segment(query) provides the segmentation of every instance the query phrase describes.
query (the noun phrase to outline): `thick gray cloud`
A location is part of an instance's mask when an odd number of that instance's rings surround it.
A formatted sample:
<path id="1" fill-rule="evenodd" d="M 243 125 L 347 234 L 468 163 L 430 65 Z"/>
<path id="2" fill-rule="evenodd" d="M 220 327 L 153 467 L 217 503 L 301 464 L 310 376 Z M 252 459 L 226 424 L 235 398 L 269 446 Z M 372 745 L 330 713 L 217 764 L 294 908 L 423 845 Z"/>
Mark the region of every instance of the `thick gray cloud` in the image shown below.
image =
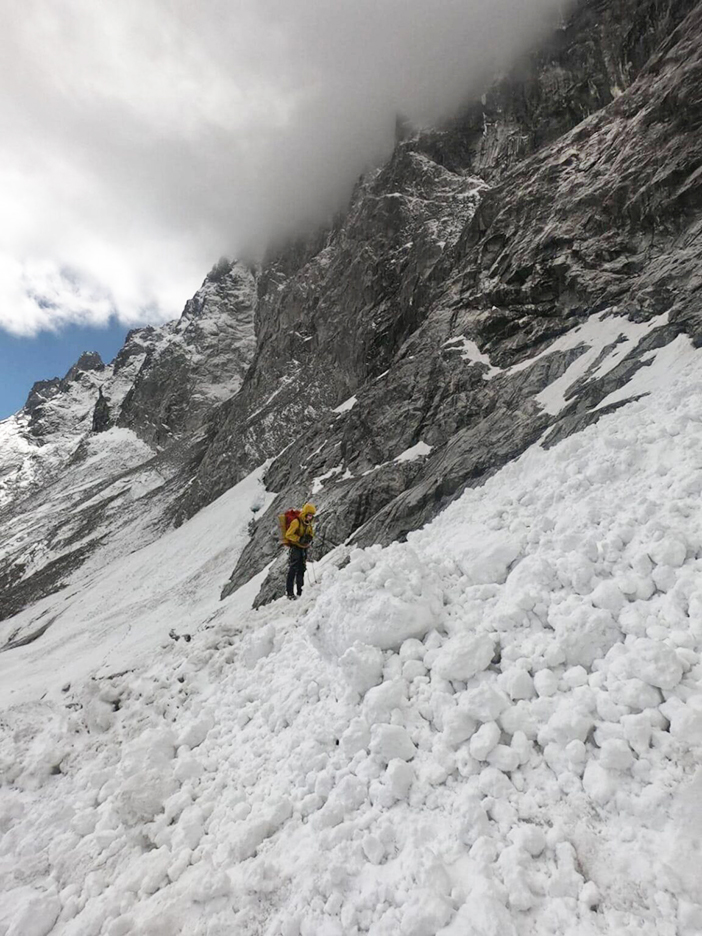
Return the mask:
<path id="1" fill-rule="evenodd" d="M 3 129 L 0 146 L 0 327 L 24 334 L 70 321 L 98 323 L 116 311 L 124 321 L 159 320 L 175 316 L 217 256 L 256 253 L 271 238 L 325 218 L 346 199 L 356 176 L 390 150 L 396 112 L 404 112 L 417 126 L 431 125 L 456 110 L 492 74 L 554 22 L 563 0 L 202 0 L 122 0 L 108 5 L 87 0 L 5 0 L 0 23 L 0 117 Z"/>

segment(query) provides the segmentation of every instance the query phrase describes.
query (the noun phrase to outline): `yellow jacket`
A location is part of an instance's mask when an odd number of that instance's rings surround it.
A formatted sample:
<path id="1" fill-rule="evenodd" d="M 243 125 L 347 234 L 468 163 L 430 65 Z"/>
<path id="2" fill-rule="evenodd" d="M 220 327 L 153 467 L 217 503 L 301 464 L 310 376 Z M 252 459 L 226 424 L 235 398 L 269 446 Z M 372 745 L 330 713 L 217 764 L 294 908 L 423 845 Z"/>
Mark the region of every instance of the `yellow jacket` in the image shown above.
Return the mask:
<path id="1" fill-rule="evenodd" d="M 304 522 L 303 517 L 310 517 L 315 515 L 316 511 L 312 504 L 306 503 L 300 511 L 300 517 L 292 521 L 285 533 L 284 539 L 287 544 L 297 546 L 304 548 L 310 544 L 314 536 L 314 530 L 311 522 Z"/>

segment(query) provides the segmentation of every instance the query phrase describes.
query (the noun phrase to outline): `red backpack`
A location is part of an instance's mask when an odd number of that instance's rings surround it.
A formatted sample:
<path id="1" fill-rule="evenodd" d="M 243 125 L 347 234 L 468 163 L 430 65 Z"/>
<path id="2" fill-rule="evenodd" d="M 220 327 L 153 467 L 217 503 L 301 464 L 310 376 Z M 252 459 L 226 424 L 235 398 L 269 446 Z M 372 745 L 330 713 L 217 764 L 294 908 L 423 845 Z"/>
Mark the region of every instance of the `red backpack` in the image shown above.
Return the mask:
<path id="1" fill-rule="evenodd" d="M 288 511 L 278 516 L 282 540 L 285 545 L 290 545 L 285 538 L 288 529 L 293 521 L 299 518 L 300 514 L 300 511 L 293 509 L 289 509 Z"/>

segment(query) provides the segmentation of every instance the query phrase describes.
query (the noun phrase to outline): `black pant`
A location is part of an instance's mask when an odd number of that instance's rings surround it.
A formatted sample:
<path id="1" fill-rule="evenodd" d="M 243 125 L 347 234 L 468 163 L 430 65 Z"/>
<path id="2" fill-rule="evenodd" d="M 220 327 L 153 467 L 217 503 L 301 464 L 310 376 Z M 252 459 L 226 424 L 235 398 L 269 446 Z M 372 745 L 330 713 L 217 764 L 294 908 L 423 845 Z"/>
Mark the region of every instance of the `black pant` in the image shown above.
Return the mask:
<path id="1" fill-rule="evenodd" d="M 289 566 L 286 590 L 288 595 L 292 595 L 294 586 L 296 583 L 298 595 L 301 594 L 304 582 L 304 578 L 306 566 L 306 550 L 298 546 L 289 546 Z"/>

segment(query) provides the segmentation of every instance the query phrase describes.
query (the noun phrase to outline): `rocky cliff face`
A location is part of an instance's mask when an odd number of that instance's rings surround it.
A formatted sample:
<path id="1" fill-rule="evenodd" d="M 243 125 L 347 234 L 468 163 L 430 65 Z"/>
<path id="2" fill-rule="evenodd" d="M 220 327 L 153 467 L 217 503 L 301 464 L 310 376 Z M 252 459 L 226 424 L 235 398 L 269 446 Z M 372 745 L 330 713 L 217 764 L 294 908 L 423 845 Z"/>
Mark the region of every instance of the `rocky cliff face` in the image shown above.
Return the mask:
<path id="1" fill-rule="evenodd" d="M 273 505 L 253 525 L 251 539 L 225 589 L 226 595 L 279 556 L 261 590 L 259 602 L 280 592 L 280 562 L 275 516 L 282 508 L 312 498 L 321 510 L 318 554 L 349 538 L 362 545 L 400 538 L 423 524 L 467 486 L 476 485 L 538 440 L 547 445 L 597 419 L 640 391 L 634 376 L 681 333 L 702 341 L 698 302 L 702 253 L 702 4 L 693 0 L 581 0 L 545 46 L 522 61 L 480 100 L 469 104 L 460 120 L 399 142 L 389 163 L 358 181 L 347 212 L 331 228 L 272 252 L 256 275 L 239 266 L 218 265 L 178 323 L 132 334 L 110 368 L 83 369 L 68 385 L 81 385 L 81 409 L 74 407 L 72 454 L 99 415 L 99 425 L 131 430 L 151 457 L 128 471 L 159 470 L 167 489 L 154 515 L 185 521 L 265 461 L 267 489 L 279 493 Z M 57 401 L 66 401 L 67 385 L 36 386 L 16 432 L 32 446 L 55 432 Z M 6 471 L 5 490 L 16 490 L 6 472 L 26 471 L 26 459 L 20 454 Z M 18 553 L 3 568 L 17 569 Z"/>
<path id="2" fill-rule="evenodd" d="M 354 393 L 355 407 L 323 418 L 317 433 L 305 425 L 303 451 L 293 445 L 269 468 L 269 486 L 283 492 L 273 510 L 316 489 L 332 542 L 354 535 L 356 543 L 388 542 L 421 525 L 469 484 L 476 484 L 541 436 L 546 445 L 607 413 L 606 397 L 632 377 L 653 347 L 671 342 L 681 331 L 698 340 L 697 292 L 699 285 L 701 64 L 702 6 L 691 3 L 609 3 L 582 3 L 547 48 L 524 63 L 451 128 L 402 143 L 368 190 L 357 190 L 348 218 L 325 249 L 350 276 L 319 288 L 314 257 L 286 283 L 286 297 L 307 290 L 305 303 L 283 299 L 290 328 L 313 336 L 299 355 L 301 371 L 330 367 L 341 383 L 329 406 Z M 421 232 L 406 233 L 407 253 L 392 255 L 389 300 L 377 286 L 357 304 L 353 299 L 370 277 L 352 246 L 359 219 L 369 220 L 362 242 L 372 242 L 373 225 L 392 226 L 369 211 L 368 197 L 393 198 L 401 215 L 412 214 L 419 157 L 433 186 L 440 177 L 442 198 L 447 178 L 462 179 L 460 235 L 446 234 L 433 218 L 420 220 Z M 269 524 L 262 522 L 228 587 L 236 587 L 271 559 Z M 337 302 L 324 316 L 341 337 L 345 319 L 365 326 L 331 356 L 318 336 L 317 307 L 331 294 Z M 219 476 L 205 460 L 188 498 L 218 486 Z M 560 380 L 564 390 L 557 406 L 543 400 L 544 389 Z M 589 339 L 574 336 L 592 316 L 605 318 Z M 224 421 L 213 444 L 222 447 L 232 424 Z M 420 442 L 426 447 L 415 460 L 401 457 Z M 274 594 L 275 570 L 261 598 Z M 651 323 L 631 337 L 630 324 Z M 430 190 L 424 190 L 426 204 L 437 204 Z M 587 352 L 590 367 L 574 365 Z M 380 280 L 388 273 L 370 260 Z"/>

